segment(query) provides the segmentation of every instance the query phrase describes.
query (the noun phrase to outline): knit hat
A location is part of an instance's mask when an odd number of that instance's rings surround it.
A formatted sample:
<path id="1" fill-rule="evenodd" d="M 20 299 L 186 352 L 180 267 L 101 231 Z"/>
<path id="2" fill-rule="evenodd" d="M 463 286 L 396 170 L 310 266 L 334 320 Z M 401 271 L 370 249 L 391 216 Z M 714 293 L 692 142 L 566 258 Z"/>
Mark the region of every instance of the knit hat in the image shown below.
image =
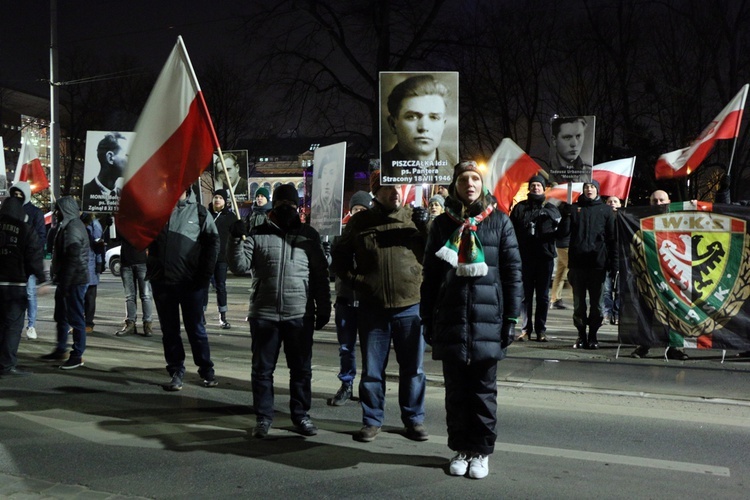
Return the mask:
<path id="1" fill-rule="evenodd" d="M 371 174 L 370 178 L 370 182 L 371 192 L 373 196 L 377 193 L 377 190 L 381 188 L 381 183 L 380 176 L 381 172 L 378 168 L 378 170 L 374 170 Z"/>
<path id="2" fill-rule="evenodd" d="M 276 207 L 278 203 L 284 200 L 292 202 L 295 206 L 299 206 L 299 197 L 297 191 L 295 187 L 289 184 L 283 184 L 276 188 L 273 192 L 273 206 Z M 256 193 L 257 196 L 257 190 Z"/>
<path id="3" fill-rule="evenodd" d="M 590 184 L 594 186 L 596 188 L 597 192 L 597 196 L 601 195 L 600 194 L 600 185 L 598 181 L 594 179 L 593 179 L 590 181 L 582 183 L 584 188 L 586 184 Z"/>
<path id="4" fill-rule="evenodd" d="M 437 202 L 440 206 L 444 208 L 445 204 L 445 199 L 443 196 L 439 195 L 433 195 L 428 201 L 428 206 L 433 202 Z"/>
<path id="5" fill-rule="evenodd" d="M 481 176 L 483 175 L 476 162 L 472 161 L 462 161 L 454 166 L 454 170 L 452 182 L 452 185 L 455 185 L 456 179 L 463 173 L 469 171 L 473 171 L 477 173 Z"/>
<path id="6" fill-rule="evenodd" d="M 351 198 L 349 202 L 349 207 L 350 211 L 356 206 L 362 206 L 368 208 L 370 207 L 372 200 L 372 196 L 368 192 L 364 191 L 357 191 Z"/>
<path id="7" fill-rule="evenodd" d="M 25 181 L 18 181 L 11 186 L 9 190 L 9 194 L 12 194 L 16 190 L 21 192 L 24 196 L 23 200 L 23 204 L 30 202 L 31 198 L 31 188 L 29 183 Z"/>
<path id="8" fill-rule="evenodd" d="M 213 196 L 221 196 L 224 200 L 225 204 L 228 200 L 228 195 L 227 190 L 223 189 L 218 189 L 213 192 Z"/>
<path id="9" fill-rule="evenodd" d="M 533 176 L 529 179 L 528 185 L 529 189 L 531 188 L 531 184 L 535 182 L 537 182 L 541 184 L 543 189 L 547 187 L 547 182 L 545 178 L 541 175 L 538 174 Z"/>
<path id="10" fill-rule="evenodd" d="M 256 198 L 259 194 L 260 195 L 264 196 L 267 200 L 270 199 L 270 194 L 267 188 L 263 187 L 259 188 L 255 191 L 255 196 Z"/>

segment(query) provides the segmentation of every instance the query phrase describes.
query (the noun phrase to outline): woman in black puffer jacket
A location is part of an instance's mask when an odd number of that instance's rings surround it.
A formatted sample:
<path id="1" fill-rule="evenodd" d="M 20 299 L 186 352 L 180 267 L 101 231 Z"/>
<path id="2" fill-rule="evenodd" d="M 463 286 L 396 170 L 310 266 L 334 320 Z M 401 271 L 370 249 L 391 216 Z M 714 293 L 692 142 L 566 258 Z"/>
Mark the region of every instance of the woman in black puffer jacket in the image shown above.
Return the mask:
<path id="1" fill-rule="evenodd" d="M 475 162 L 461 162 L 455 168 L 445 213 L 437 217 L 430 228 L 424 261 L 421 307 L 425 338 L 433 347 L 433 358 L 442 360 L 446 392 L 446 415 L 449 447 L 457 453 L 450 463 L 450 474 L 482 478 L 488 474 L 488 457 L 494 450 L 496 435 L 497 384 L 496 379 L 497 362 L 505 357 L 506 347 L 512 340 L 522 298 L 521 261 L 516 238 L 510 219 L 503 213 L 495 211 L 484 191 L 481 174 Z"/>

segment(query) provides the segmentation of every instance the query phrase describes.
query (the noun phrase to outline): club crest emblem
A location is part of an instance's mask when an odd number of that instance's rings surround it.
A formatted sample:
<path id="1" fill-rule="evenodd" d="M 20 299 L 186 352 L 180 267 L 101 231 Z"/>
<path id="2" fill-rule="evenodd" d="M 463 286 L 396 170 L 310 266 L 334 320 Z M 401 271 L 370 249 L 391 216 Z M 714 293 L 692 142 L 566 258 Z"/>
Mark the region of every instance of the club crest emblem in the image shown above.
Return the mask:
<path id="1" fill-rule="evenodd" d="M 746 233 L 746 221 L 728 216 L 704 212 L 678 212 L 657 215 L 640 220 L 640 230 L 635 234 L 631 243 L 631 252 L 638 291 L 659 322 L 686 337 L 697 337 L 710 334 L 727 323 L 738 312 L 750 294 L 750 238 Z"/>

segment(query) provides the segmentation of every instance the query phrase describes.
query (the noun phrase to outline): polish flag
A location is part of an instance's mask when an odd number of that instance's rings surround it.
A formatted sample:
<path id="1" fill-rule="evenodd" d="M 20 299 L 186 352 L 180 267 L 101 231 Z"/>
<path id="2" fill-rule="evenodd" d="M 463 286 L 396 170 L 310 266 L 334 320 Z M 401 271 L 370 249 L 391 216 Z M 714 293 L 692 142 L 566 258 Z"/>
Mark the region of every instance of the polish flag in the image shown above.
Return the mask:
<path id="1" fill-rule="evenodd" d="M 529 179 L 541 170 L 540 166 L 513 141 L 509 138 L 504 138 L 490 159 L 488 167 L 488 173 L 485 180 L 486 185 L 498 202 L 498 208 L 509 215 L 514 198 L 524 184 L 528 183 Z"/>
<path id="2" fill-rule="evenodd" d="M 559 184 L 547 190 L 545 193 L 546 199 L 556 199 L 562 202 L 567 202 L 568 184 L 564 183 L 565 184 Z M 574 182 L 572 185 L 572 201 L 574 204 L 582 192 L 583 186 L 583 182 Z"/>
<path id="3" fill-rule="evenodd" d="M 21 150 L 16 169 L 15 174 L 14 182 L 24 181 L 29 183 L 32 194 L 42 191 L 49 188 L 49 181 L 46 176 L 37 152 L 31 141 L 29 134 L 24 130 L 22 137 L 22 141 Z"/>
<path id="4" fill-rule="evenodd" d="M 627 199 L 630 190 L 636 157 L 610 161 L 594 166 L 592 170 L 592 178 L 600 183 L 600 195 L 615 196 L 622 200 Z"/>
<path id="5" fill-rule="evenodd" d="M 689 147 L 670 152 L 659 157 L 655 169 L 655 179 L 668 179 L 686 176 L 697 168 L 710 152 L 717 139 L 732 139 L 738 137 L 745 103 L 750 84 L 745 84 L 740 91 L 712 122 L 706 127 L 700 135 Z"/>
<path id="6" fill-rule="evenodd" d="M 129 242 L 139 249 L 144 249 L 153 241 L 166 224 L 181 194 L 198 179 L 202 171 L 211 163 L 213 152 L 219 145 L 207 107 L 182 39 L 178 37 L 177 43 L 160 74 L 135 127 L 135 136 L 129 152 L 128 163 L 124 173 L 124 182 L 117 220 L 117 228 Z"/>

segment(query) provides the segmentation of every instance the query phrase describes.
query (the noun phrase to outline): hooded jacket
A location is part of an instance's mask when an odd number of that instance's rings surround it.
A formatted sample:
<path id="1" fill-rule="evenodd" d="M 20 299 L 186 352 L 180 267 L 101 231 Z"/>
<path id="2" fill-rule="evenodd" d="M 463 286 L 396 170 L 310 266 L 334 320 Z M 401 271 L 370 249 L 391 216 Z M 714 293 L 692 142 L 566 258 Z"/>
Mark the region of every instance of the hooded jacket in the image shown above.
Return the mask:
<path id="1" fill-rule="evenodd" d="M 206 208 L 196 202 L 192 192 L 187 199 L 179 201 L 173 210 L 168 222 L 150 246 L 147 263 L 147 279 L 157 283 L 182 284 L 202 288 L 207 287 L 214 271 L 220 245 L 219 235 L 215 225 Z"/>
<path id="2" fill-rule="evenodd" d="M 458 276 L 455 268 L 435 255 L 441 249 L 460 225 L 447 214 L 440 214 L 431 224 L 424 260 L 424 278 L 421 289 L 420 313 L 424 324 L 432 327 L 433 358 L 466 364 L 472 361 L 499 360 L 505 357 L 502 334 L 503 323 L 518 317 L 523 293 L 521 274 L 521 263 L 516 236 L 508 216 L 499 211 L 494 211 L 477 225 L 476 234 L 483 248 L 488 271 L 485 276 Z M 469 208 L 469 214 L 475 216 L 487 207 L 477 202 Z M 455 212 L 460 213 L 460 206 Z"/>
<path id="3" fill-rule="evenodd" d="M 605 204 L 599 196 L 592 200 L 581 194 L 576 203 L 571 206 L 570 221 L 569 269 L 614 270 L 618 259 L 618 251 L 615 233 L 615 214 L 611 207 Z"/>
<path id="4" fill-rule="evenodd" d="M 45 281 L 41 243 L 24 221 L 25 216 L 20 199 L 11 197 L 4 202 L 0 208 L 0 298 L 17 300 L 26 298 L 26 288 L 28 277 L 34 274 L 39 282 Z"/>
<path id="5" fill-rule="evenodd" d="M 350 285 L 361 305 L 367 305 L 385 308 L 400 308 L 414 305 L 420 303 L 420 286 L 422 282 L 422 262 L 427 235 L 419 231 L 411 219 L 413 209 L 403 206 L 394 211 L 389 211 L 375 199 L 372 208 L 358 213 L 351 217 L 340 238 L 335 241 L 331 251 L 333 271 L 346 285 Z"/>
<path id="6" fill-rule="evenodd" d="M 331 308 L 328 266 L 319 235 L 311 226 L 302 224 L 285 231 L 270 219 L 255 228 L 244 241 L 237 238 L 230 238 L 227 251 L 229 268 L 234 274 L 241 275 L 252 272 L 248 318 L 279 322 L 306 317 L 330 316 Z"/>
<path id="7" fill-rule="evenodd" d="M 50 272 L 53 281 L 64 288 L 79 285 L 87 285 L 89 281 L 88 270 L 89 248 L 89 237 L 85 226 L 79 217 L 79 209 L 75 199 L 70 196 L 64 196 L 57 201 L 55 208 L 56 214 L 61 214 L 61 220 L 59 219 L 53 246 L 53 254 Z"/>
<path id="8" fill-rule="evenodd" d="M 24 196 L 23 205 L 23 209 L 26 215 L 26 221 L 32 228 L 35 232 L 39 241 L 43 243 L 46 238 L 46 227 L 44 221 L 44 216 L 41 209 L 35 206 L 31 202 L 31 189 L 29 183 L 24 181 L 17 181 L 13 185 L 8 191 L 12 194 L 14 190 L 20 191 Z"/>

